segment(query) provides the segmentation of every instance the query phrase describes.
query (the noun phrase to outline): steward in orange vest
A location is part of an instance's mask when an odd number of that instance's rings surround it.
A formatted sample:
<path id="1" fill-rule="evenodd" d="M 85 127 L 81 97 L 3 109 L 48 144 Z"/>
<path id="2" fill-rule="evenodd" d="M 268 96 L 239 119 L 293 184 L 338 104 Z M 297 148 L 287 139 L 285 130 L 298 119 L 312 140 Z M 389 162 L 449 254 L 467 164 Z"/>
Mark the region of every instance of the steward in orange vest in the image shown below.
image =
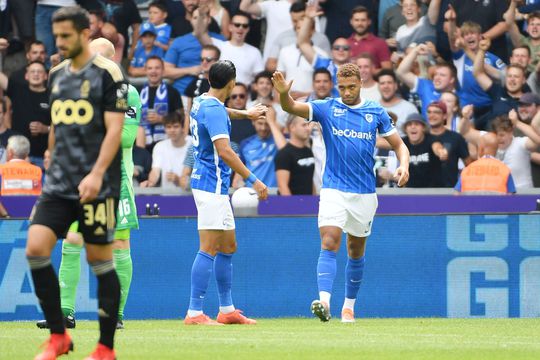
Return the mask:
<path id="1" fill-rule="evenodd" d="M 485 156 L 471 163 L 463 170 L 456 186 L 454 190 L 464 193 L 507 194 L 516 192 L 514 182 L 509 167 L 501 161 L 489 155 Z"/>
<path id="2" fill-rule="evenodd" d="M 26 160 L 30 149 L 30 144 L 27 138 L 21 135 L 15 135 L 8 138 L 7 153 L 7 162 L 0 165 L 0 176 L 1 180 L 0 189 L 0 195 L 40 195 L 42 190 L 42 171 L 40 167 L 32 164 Z"/>

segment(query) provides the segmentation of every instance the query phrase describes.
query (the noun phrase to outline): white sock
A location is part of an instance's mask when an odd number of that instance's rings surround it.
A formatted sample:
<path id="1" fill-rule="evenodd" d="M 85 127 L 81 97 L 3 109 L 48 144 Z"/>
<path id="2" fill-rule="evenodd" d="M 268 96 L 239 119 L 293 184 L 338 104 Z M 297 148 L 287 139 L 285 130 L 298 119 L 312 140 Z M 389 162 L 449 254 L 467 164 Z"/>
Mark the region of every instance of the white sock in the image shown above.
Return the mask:
<path id="1" fill-rule="evenodd" d="M 224 314 L 228 314 L 234 312 L 235 310 L 235 309 L 234 305 L 231 305 L 227 306 L 220 306 L 219 308 L 220 312 Z"/>
<path id="2" fill-rule="evenodd" d="M 324 291 L 320 291 L 319 294 L 320 301 L 327 303 L 329 306 L 330 302 L 331 294 L 328 292 Z"/>
<path id="3" fill-rule="evenodd" d="M 196 310 L 192 310 L 188 309 L 188 314 L 187 312 L 188 317 L 195 317 L 200 315 L 203 314 L 203 311 Z"/>
<path id="4" fill-rule="evenodd" d="M 343 309 L 349 309 L 354 311 L 354 307 L 356 299 L 352 299 L 347 298 L 346 297 L 343 305 Z"/>

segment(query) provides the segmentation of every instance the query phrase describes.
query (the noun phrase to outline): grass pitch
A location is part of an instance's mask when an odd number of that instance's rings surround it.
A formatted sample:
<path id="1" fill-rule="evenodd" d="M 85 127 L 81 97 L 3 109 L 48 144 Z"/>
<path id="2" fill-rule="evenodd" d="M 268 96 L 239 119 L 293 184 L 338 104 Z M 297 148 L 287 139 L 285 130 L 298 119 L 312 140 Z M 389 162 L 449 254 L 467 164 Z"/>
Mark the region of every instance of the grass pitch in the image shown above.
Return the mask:
<path id="1" fill-rule="evenodd" d="M 540 359 L 540 319 L 359 319 L 353 324 L 341 324 L 337 318 L 323 324 L 317 319 L 260 319 L 256 326 L 224 326 L 218 327 L 184 326 L 181 321 L 125 321 L 126 329 L 117 332 L 116 343 L 118 359 L 295 359 L 503 359 Z M 33 322 L 0 322 L 0 359 L 32 359 L 38 351 L 38 346 L 48 337 L 48 331 L 38 329 Z M 60 359 L 82 359 L 93 350 L 98 334 L 98 323 L 91 321 L 78 321 L 76 329 L 71 331 L 76 351 Z"/>

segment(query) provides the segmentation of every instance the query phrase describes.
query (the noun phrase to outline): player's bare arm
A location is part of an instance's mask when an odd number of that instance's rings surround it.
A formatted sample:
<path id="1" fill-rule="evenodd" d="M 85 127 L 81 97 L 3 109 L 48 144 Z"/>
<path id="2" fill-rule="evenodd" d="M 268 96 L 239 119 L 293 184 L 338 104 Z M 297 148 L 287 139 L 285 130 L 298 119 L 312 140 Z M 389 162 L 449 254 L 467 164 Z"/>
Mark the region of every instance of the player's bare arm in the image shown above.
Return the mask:
<path id="1" fill-rule="evenodd" d="M 229 116 L 232 120 L 239 119 L 243 119 L 256 120 L 260 118 L 264 118 L 268 109 L 266 105 L 261 104 L 257 104 L 252 107 L 248 109 L 244 110 L 233 109 L 231 108 L 226 108 L 227 112 Z"/>
<path id="2" fill-rule="evenodd" d="M 221 138 L 213 142 L 219 156 L 227 165 L 244 179 L 249 179 L 250 175 L 252 175 L 250 171 L 242 162 L 238 156 L 230 146 L 229 140 L 225 138 Z M 268 197 L 268 189 L 266 185 L 257 179 L 252 186 L 257 192 L 259 199 L 263 200 Z"/>
<path id="3" fill-rule="evenodd" d="M 272 80 L 274 87 L 278 92 L 280 96 L 280 103 L 283 110 L 289 113 L 305 118 L 309 118 L 309 106 L 307 103 L 295 101 L 290 95 L 290 91 L 293 81 L 287 82 L 281 72 L 277 71 L 272 75 Z"/>
<path id="4" fill-rule="evenodd" d="M 99 155 L 94 166 L 89 174 L 84 177 L 78 187 L 81 203 L 85 203 L 94 200 L 97 196 L 101 188 L 104 174 L 116 155 L 120 146 L 124 114 L 123 112 L 105 112 L 104 117 L 105 124 L 107 131 L 104 139 L 100 148 Z"/>
<path id="5" fill-rule="evenodd" d="M 399 187 L 405 186 L 408 181 L 409 177 L 409 153 L 408 149 L 397 132 L 395 132 L 389 136 L 385 137 L 392 147 L 396 154 L 398 158 L 400 165 L 396 170 L 394 174 L 394 179 L 397 183 Z"/>

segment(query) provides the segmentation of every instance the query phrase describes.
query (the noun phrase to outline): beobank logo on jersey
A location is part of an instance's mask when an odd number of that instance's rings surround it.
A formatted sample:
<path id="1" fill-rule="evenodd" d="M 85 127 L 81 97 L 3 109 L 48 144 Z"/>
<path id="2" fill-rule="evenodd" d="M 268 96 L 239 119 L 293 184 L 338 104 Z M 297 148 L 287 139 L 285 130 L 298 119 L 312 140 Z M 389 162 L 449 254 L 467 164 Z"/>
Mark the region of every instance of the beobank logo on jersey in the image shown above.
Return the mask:
<path id="1" fill-rule="evenodd" d="M 340 137 L 353 138 L 368 140 L 373 140 L 373 134 L 368 132 L 358 132 L 354 130 L 348 129 L 343 130 L 339 129 L 339 130 L 332 126 L 332 131 L 333 135 L 340 136 Z"/>

